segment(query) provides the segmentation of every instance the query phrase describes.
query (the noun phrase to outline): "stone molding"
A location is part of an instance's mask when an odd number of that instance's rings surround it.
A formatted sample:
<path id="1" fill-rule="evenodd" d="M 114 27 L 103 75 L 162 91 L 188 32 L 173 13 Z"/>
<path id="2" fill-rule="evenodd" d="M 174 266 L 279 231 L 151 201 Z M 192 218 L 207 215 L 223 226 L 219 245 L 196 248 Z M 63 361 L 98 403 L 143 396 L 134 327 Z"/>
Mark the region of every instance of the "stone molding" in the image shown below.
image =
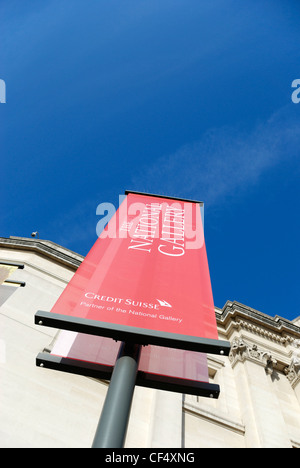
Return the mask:
<path id="1" fill-rule="evenodd" d="M 51 260 L 55 261 L 75 271 L 79 267 L 85 257 L 79 254 L 78 254 L 51 241 L 33 238 L 28 238 L 12 236 L 9 238 L 0 237 L 0 247 L 5 248 L 18 250 L 18 249 L 22 250 L 33 251 L 43 256 L 51 258 Z"/>
<path id="2" fill-rule="evenodd" d="M 300 382 L 300 327 L 293 322 L 277 316 L 271 317 L 242 304 L 228 301 L 223 308 L 223 309 L 216 313 L 219 329 L 224 329 L 227 339 L 234 335 L 231 347 L 229 358 L 232 368 L 239 362 L 243 362 L 249 360 L 264 367 L 266 373 L 275 378 L 277 371 L 286 375 L 293 388 Z M 275 356 L 267 347 L 263 349 L 260 344 L 256 343 L 255 336 L 266 340 L 281 347 L 282 352 L 277 352 Z M 240 335 L 244 331 L 253 335 L 253 343 L 241 336 L 237 337 L 237 331 Z M 288 352 L 290 346 L 293 350 Z"/>
<path id="3" fill-rule="evenodd" d="M 280 364 L 278 361 L 269 351 L 264 350 L 255 344 L 250 344 L 242 338 L 235 338 L 232 343 L 229 358 L 232 368 L 239 362 L 243 363 L 248 360 L 264 367 L 266 374 L 276 378 L 277 371 L 282 372 L 287 378 L 294 390 L 300 381 L 300 340 L 294 340 L 293 345 L 294 350 L 293 350 L 290 363 L 288 366 Z"/>
<path id="4" fill-rule="evenodd" d="M 203 419 L 207 421 L 218 425 L 228 430 L 231 430 L 239 434 L 244 436 L 245 432 L 245 426 L 240 421 L 229 419 L 227 415 L 226 416 L 220 413 L 215 411 L 211 408 L 206 408 L 196 405 L 189 401 L 184 401 L 183 408 L 184 412 L 192 414 Z"/>
<path id="5" fill-rule="evenodd" d="M 285 368 L 284 371 L 289 381 L 293 388 L 297 386 L 300 381 L 300 340 L 295 340 L 292 344 L 292 356 L 290 365 Z"/>
<path id="6" fill-rule="evenodd" d="M 237 362 L 244 362 L 247 360 L 249 360 L 264 367 L 267 374 L 272 376 L 275 371 L 277 367 L 277 361 L 271 353 L 260 348 L 256 344 L 252 344 L 248 343 L 242 338 L 235 338 L 232 344 L 231 349 L 229 356 L 230 362 L 233 368 Z"/>
<path id="7" fill-rule="evenodd" d="M 251 332 L 251 333 L 281 345 L 285 345 L 292 344 L 295 339 L 300 339 L 300 327 L 293 322 L 278 316 L 272 317 L 240 303 L 228 301 L 222 309 L 216 309 L 216 316 L 219 329 L 229 339 L 235 331 L 245 330 Z"/>

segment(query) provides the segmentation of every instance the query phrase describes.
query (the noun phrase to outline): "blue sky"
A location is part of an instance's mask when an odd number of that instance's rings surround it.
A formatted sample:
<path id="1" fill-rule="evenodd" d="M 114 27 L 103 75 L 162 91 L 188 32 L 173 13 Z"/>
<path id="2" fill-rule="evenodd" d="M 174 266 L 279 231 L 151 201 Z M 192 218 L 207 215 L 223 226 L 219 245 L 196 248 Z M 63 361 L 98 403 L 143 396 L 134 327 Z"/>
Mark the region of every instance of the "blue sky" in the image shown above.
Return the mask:
<path id="1" fill-rule="evenodd" d="M 38 230 L 41 238 L 50 240 L 85 255 L 96 240 L 97 206 L 103 202 L 118 203 L 118 197 L 126 189 L 201 200 L 205 202 L 205 232 L 215 303 L 220 308 L 229 300 L 236 300 L 272 316 L 278 315 L 291 319 L 300 315 L 299 287 L 300 105 L 292 102 L 292 81 L 300 78 L 300 2 L 288 0 L 257 1 L 217 0 L 50 0 L 0 1 L 0 78 L 6 82 L 6 104 L 0 104 L 1 194 L 2 206 L 0 227 L 3 238 L 12 235 L 30 237 L 32 231 Z"/>

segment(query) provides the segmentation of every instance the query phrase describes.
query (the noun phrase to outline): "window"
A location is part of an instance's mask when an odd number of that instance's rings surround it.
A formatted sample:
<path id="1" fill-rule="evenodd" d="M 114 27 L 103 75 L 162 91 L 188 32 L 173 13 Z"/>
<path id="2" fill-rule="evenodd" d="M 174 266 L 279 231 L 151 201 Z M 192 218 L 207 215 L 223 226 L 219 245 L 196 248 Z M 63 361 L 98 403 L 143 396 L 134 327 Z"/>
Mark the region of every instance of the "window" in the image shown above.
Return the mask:
<path id="1" fill-rule="evenodd" d="M 25 265 L 16 263 L 1 261 L 0 259 L 0 306 L 9 298 L 18 287 L 25 287 L 25 282 L 20 281 L 11 279 L 8 278 L 18 269 L 23 269 Z"/>
<path id="2" fill-rule="evenodd" d="M 8 284 L 16 286 L 21 286 L 21 287 L 25 286 L 25 283 L 20 281 L 14 280 L 9 280 L 8 278 L 18 269 L 23 269 L 24 265 L 22 264 L 10 262 L 4 262 L 0 260 L 0 285 L 4 284 Z"/>

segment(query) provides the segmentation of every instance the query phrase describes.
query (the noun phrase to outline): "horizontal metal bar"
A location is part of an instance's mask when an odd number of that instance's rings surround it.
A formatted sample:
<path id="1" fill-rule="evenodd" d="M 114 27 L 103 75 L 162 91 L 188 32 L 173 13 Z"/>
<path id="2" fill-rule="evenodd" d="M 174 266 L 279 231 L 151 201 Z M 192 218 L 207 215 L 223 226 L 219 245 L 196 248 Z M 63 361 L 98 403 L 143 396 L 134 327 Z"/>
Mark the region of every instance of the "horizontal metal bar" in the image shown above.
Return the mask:
<path id="1" fill-rule="evenodd" d="M 220 393 L 220 389 L 219 385 L 174 377 L 167 376 L 149 373 L 142 371 L 138 371 L 136 385 L 143 387 L 164 390 L 179 393 L 189 394 L 217 399 Z M 42 367 L 59 371 L 69 373 L 90 377 L 106 380 L 110 380 L 113 370 L 113 366 L 107 366 L 100 364 L 69 358 L 54 355 L 47 353 L 39 353 L 36 359 L 36 366 Z"/>
<path id="2" fill-rule="evenodd" d="M 226 341 L 197 337 L 198 336 L 183 335 L 142 328 L 133 327 L 117 324 L 104 322 L 66 315 L 43 311 L 38 311 L 35 315 L 35 324 L 49 327 L 74 331 L 99 336 L 111 337 L 117 341 L 125 341 L 145 345 L 151 344 L 161 346 L 172 348 L 188 350 L 213 354 L 229 355 L 230 349 L 230 343 Z"/>
<path id="3" fill-rule="evenodd" d="M 4 283 L 13 284 L 19 285 L 21 287 L 25 287 L 26 285 L 27 284 L 23 281 L 13 280 L 11 280 L 8 279 L 4 281 Z"/>
<path id="4" fill-rule="evenodd" d="M 36 365 L 39 367 L 43 367 L 51 369 L 58 370 L 69 373 L 96 378 L 100 379 L 109 380 L 111 376 L 113 370 L 113 366 L 99 364 L 85 361 L 81 361 L 76 359 L 66 358 L 59 356 L 54 355 L 47 353 L 39 353 L 36 358 Z"/>
<path id="5" fill-rule="evenodd" d="M 10 262 L 4 261 L 0 259 L 0 265 L 13 266 L 14 266 L 20 269 L 24 269 L 24 264 L 14 263 L 16 262 Z"/>

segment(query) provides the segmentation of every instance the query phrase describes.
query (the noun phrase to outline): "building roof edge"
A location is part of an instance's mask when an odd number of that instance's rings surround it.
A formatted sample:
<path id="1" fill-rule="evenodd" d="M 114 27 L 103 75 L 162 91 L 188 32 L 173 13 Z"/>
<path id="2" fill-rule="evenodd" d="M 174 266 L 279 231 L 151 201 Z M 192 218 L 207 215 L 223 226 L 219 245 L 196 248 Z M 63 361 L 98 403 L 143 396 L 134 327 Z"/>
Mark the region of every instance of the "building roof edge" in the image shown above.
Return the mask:
<path id="1" fill-rule="evenodd" d="M 82 262 L 85 256 L 76 253 L 53 242 L 52 241 L 34 238 L 29 238 L 13 236 L 8 237 L 10 238 L 0 237 L 0 247 L 13 248 L 18 248 L 22 250 L 26 250 L 33 251 L 41 255 L 48 257 L 73 269 L 76 270 Z"/>

